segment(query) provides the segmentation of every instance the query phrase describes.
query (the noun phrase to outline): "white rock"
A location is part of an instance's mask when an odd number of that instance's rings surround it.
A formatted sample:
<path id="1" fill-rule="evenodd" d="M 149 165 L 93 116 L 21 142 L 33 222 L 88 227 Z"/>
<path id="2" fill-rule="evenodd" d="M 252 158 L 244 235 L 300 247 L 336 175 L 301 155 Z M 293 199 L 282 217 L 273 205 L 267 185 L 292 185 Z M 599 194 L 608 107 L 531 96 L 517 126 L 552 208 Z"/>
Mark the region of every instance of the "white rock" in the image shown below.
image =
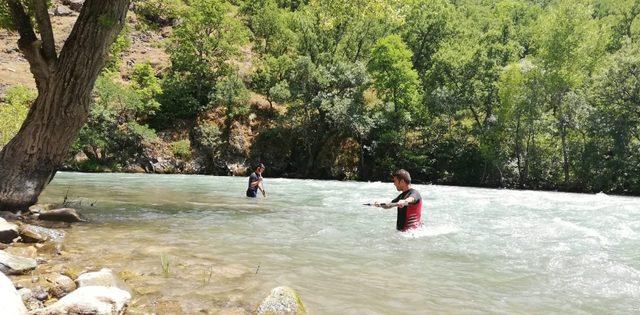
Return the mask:
<path id="1" fill-rule="evenodd" d="M 81 274 L 76 280 L 78 287 L 91 286 L 117 287 L 121 289 L 126 290 L 126 288 L 120 279 L 108 268 L 102 268 L 100 271 Z"/>
<path id="2" fill-rule="evenodd" d="M 32 315 L 55 315 L 78 314 L 109 315 L 120 315 L 124 313 L 128 304 L 131 299 L 130 293 L 114 287 L 90 286 L 86 286 L 77 289 L 53 304 L 43 309 L 36 310 L 31 312 Z"/>
<path id="3" fill-rule="evenodd" d="M 18 237 L 18 227 L 17 225 L 12 223 L 8 223 L 5 219 L 1 218 L 0 219 L 0 242 L 5 243 L 11 243 L 14 239 Z"/>
<path id="4" fill-rule="evenodd" d="M 258 307 L 255 314 L 262 315 L 272 314 L 283 315 L 285 314 L 290 315 L 299 315 L 306 314 L 305 308 L 298 294 L 292 289 L 284 286 L 274 288 L 271 292 L 270 295 L 266 297 Z"/>
<path id="5" fill-rule="evenodd" d="M 0 249 L 0 272 L 8 274 L 22 274 L 34 269 L 37 267 L 37 263 L 34 259 L 17 256 L 8 253 Z"/>
<path id="6" fill-rule="evenodd" d="M 5 273 L 0 272 L 0 304 L 1 308 L 0 311 L 3 314 L 13 314 L 20 315 L 27 314 L 27 310 L 23 302 L 20 294 L 16 290 L 13 284 L 4 274 Z"/>

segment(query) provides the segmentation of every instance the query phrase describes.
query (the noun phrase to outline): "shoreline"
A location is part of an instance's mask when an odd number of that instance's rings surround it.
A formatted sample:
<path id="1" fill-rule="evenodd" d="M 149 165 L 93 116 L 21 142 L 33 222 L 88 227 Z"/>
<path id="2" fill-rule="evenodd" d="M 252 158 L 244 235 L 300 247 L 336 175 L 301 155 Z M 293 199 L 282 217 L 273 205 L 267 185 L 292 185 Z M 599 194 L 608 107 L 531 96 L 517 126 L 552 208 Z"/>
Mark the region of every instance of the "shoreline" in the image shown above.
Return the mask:
<path id="1" fill-rule="evenodd" d="M 633 198 L 640 197 L 640 194 L 637 195 L 633 194 L 609 193 L 601 191 L 597 192 L 593 191 L 586 191 L 566 189 L 537 189 L 527 188 L 507 187 L 485 186 L 473 186 L 459 185 L 447 183 L 436 183 L 427 181 L 413 180 L 412 184 L 417 185 L 438 186 L 443 187 L 466 188 L 478 189 L 499 190 L 505 190 L 527 192 L 543 192 L 556 193 L 579 194 L 594 195 L 603 194 L 607 196 L 618 197 L 626 197 Z M 110 172 L 94 172 L 66 169 L 57 171 L 64 173 L 89 174 L 121 174 L 132 175 L 136 174 L 143 175 L 176 175 L 191 176 L 214 177 L 248 177 L 248 175 L 223 175 L 196 173 L 181 173 L 177 172 L 169 173 L 131 172 L 112 171 Z M 265 180 L 274 179 L 309 180 L 325 181 L 330 182 L 363 183 L 393 183 L 390 181 L 377 180 L 373 181 L 351 180 L 312 178 L 308 178 L 280 176 L 272 177 L 266 176 Z"/>
<path id="2" fill-rule="evenodd" d="M 66 314 L 71 310 L 81 310 L 88 314 L 163 314 L 193 312 L 236 314 L 263 314 L 278 310 L 285 305 L 294 306 L 295 314 L 305 314 L 305 307 L 296 291 L 287 287 L 277 287 L 261 301 L 253 302 L 230 295 L 230 301 L 211 302 L 210 308 L 188 309 L 181 299 L 164 294 L 162 289 L 177 281 L 184 282 L 194 287 L 185 293 L 194 294 L 204 289 L 212 279 L 210 273 L 208 282 L 198 284 L 179 276 L 178 266 L 163 255 L 157 266 L 142 272 L 133 265 L 126 268 L 107 255 L 103 261 L 94 259 L 89 262 L 78 258 L 89 254 L 81 248 L 68 248 L 66 244 L 72 229 L 90 226 L 93 222 L 85 220 L 40 220 L 34 213 L 44 217 L 46 213 L 59 210 L 54 204 L 36 204 L 27 211 L 16 215 L 0 212 L 0 237 L 12 224 L 16 228 L 17 236 L 7 242 L 7 238 L 1 239 L 0 248 L 0 279 L 7 278 L 11 284 L 12 288 L 0 284 L 0 296 L 16 297 L 8 306 L 12 314 Z M 233 269 L 227 271 L 227 266 L 215 266 L 215 280 L 234 273 Z M 34 230 L 57 238 L 31 238 L 29 232 Z M 13 261 L 26 262 L 31 265 L 23 269 L 11 269 L 19 265 Z M 80 219 L 74 208 L 63 208 Z M 34 206 L 43 209 L 33 213 Z M 103 312 L 105 306 L 109 311 Z"/>

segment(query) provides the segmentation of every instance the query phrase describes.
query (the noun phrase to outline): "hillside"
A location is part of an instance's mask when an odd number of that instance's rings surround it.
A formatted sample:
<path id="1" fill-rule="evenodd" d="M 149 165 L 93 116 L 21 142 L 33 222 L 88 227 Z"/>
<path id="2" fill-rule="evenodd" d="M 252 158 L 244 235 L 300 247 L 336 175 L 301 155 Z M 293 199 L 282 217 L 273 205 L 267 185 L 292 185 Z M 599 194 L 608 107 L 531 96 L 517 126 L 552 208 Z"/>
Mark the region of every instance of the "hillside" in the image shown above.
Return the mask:
<path id="1" fill-rule="evenodd" d="M 220 174 L 245 174 L 247 167 L 258 160 L 268 165 L 267 175 L 327 179 L 386 180 L 393 169 L 406 168 L 417 182 L 490 187 L 640 194 L 640 118 L 637 112 L 640 75 L 640 3 L 636 1 L 587 0 L 578 3 L 567 0 L 435 1 L 427 0 L 405 1 L 370 0 L 357 2 L 261 0 L 195 0 L 133 0 L 125 31 L 112 47 L 110 59 L 96 84 L 94 104 L 86 126 L 80 133 L 64 170 Z M 0 93 L 5 95 L 0 111 L 0 146 L 7 142 L 19 127 L 34 92 L 16 86 L 34 87 L 27 64 L 15 47 L 16 36 L 0 30 Z M 62 5 L 80 0 L 53 0 L 53 22 L 59 48 L 78 14 Z"/>

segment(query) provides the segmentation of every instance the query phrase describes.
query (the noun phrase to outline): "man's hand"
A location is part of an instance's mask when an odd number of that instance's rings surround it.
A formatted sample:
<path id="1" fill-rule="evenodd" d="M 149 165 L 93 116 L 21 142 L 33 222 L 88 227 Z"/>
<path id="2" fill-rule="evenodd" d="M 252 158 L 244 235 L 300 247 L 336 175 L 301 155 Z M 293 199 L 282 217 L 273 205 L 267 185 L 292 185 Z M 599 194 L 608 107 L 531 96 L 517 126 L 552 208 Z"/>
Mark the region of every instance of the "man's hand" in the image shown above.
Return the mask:
<path id="1" fill-rule="evenodd" d="M 373 205 L 375 207 L 381 207 L 380 203 L 376 201 L 375 201 Z"/>
<path id="2" fill-rule="evenodd" d="M 398 207 L 402 207 L 401 208 L 406 206 L 410 203 L 405 199 L 401 200 L 400 199 L 397 203 Z"/>

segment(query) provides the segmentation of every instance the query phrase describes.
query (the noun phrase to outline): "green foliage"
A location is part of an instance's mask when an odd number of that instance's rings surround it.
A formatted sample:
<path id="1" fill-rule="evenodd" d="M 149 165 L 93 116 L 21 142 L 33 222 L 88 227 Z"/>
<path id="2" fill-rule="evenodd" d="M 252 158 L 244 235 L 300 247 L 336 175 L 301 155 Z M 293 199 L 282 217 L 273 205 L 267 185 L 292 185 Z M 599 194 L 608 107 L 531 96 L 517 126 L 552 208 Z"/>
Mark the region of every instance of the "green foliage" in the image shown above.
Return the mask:
<path id="1" fill-rule="evenodd" d="M 6 1 L 1 1 L 0 4 L 0 29 L 14 29 L 11 17 L 9 13 L 9 10 L 8 5 Z"/>
<path id="2" fill-rule="evenodd" d="M 127 27 L 124 27 L 123 29 L 117 37 L 115 41 L 109 48 L 110 49 L 109 54 L 105 63 L 104 69 L 107 71 L 118 72 L 122 62 L 122 54 L 131 47 L 131 42 L 128 36 L 129 31 Z"/>
<path id="3" fill-rule="evenodd" d="M 392 105 L 394 111 L 405 110 L 413 110 L 415 113 L 415 106 L 420 102 L 418 73 L 412 68 L 412 53 L 407 47 L 398 35 L 391 35 L 379 40 L 374 47 L 371 55 L 371 59 L 369 63 L 369 69 L 374 79 L 374 86 L 383 99 Z"/>
<path id="4" fill-rule="evenodd" d="M 231 74 L 233 69 L 228 61 L 239 54 L 239 47 L 247 41 L 247 32 L 239 20 L 232 15 L 232 7 L 227 3 L 220 0 L 198 0 L 191 2 L 184 14 L 184 21 L 175 28 L 169 47 L 171 55 L 171 71 L 163 86 L 163 94 L 160 98 L 160 119 L 159 126 L 175 118 L 192 118 L 201 109 L 212 103 L 212 96 L 216 95 L 215 91 L 216 83 L 219 79 Z"/>
<path id="5" fill-rule="evenodd" d="M 149 62 L 136 64 L 133 69 L 131 76 L 132 87 L 138 94 L 144 105 L 142 109 L 138 114 L 141 119 L 146 120 L 155 115 L 155 114 L 160 107 L 160 103 L 156 100 L 162 92 L 160 81 L 156 76 L 155 72 Z"/>
<path id="6" fill-rule="evenodd" d="M 251 12 L 249 19 L 249 26 L 254 36 L 254 42 L 256 45 L 256 50 L 265 54 L 280 55 L 285 54 L 292 49 L 291 44 L 295 39 L 295 34 L 288 26 L 291 15 L 287 10 L 279 7 L 275 0 L 254 1 L 251 8 L 245 7 L 245 12 Z"/>
<path id="7" fill-rule="evenodd" d="M 181 140 L 173 142 L 169 145 L 174 156 L 185 159 L 189 159 L 191 156 L 191 152 L 190 141 L 187 139 L 183 139 L 185 140 Z"/>
<path id="8" fill-rule="evenodd" d="M 183 13 L 182 12 L 187 8 L 183 0 L 134 0 L 133 4 L 134 11 L 145 19 L 149 23 L 159 26 L 165 26 L 174 24 Z"/>
<path id="9" fill-rule="evenodd" d="M 150 121 L 155 129 L 174 128 L 177 121 L 195 125 L 189 139 L 170 144 L 173 154 L 187 159 L 192 149 L 213 164 L 209 171 L 227 172 L 224 163 L 228 157 L 267 161 L 273 174 L 321 178 L 387 179 L 390 171 L 401 167 L 409 170 L 417 181 L 486 186 L 640 193 L 640 117 L 636 112 L 639 104 L 640 4 L 637 0 L 408 0 L 404 1 L 378 0 L 336 1 L 243 0 L 135 1 L 135 11 L 154 26 L 174 25 L 172 35 L 166 47 L 171 60 L 170 68 L 158 75 L 148 63 L 136 65 L 130 75 L 130 86 L 113 77 L 102 77 L 96 86 L 96 104 L 77 144 L 91 159 L 83 167 L 96 170 L 105 165 L 121 165 L 144 154 L 143 145 L 155 141 L 155 132 L 146 126 Z M 230 153 L 233 124 L 251 127 L 253 142 L 250 151 Z M 118 57 L 127 47 L 124 34 L 113 49 L 108 67 L 113 72 L 119 70 Z M 0 3 L 0 21 L 6 14 L 6 5 Z M 263 108 L 263 96 L 272 107 Z"/>
<path id="10" fill-rule="evenodd" d="M 221 132 L 217 125 L 209 123 L 200 124 L 194 128 L 194 137 L 196 140 L 196 144 L 203 150 L 210 152 L 218 152 L 222 143 L 221 136 Z"/>
<path id="11" fill-rule="evenodd" d="M 114 75 L 107 72 L 98 78 L 94 89 L 95 101 L 92 105 L 87 124 L 82 128 L 74 145 L 75 151 L 82 151 L 92 160 L 96 161 L 100 164 L 106 166 L 122 165 L 142 154 L 144 146 L 156 140 L 157 136 L 154 130 L 145 125 L 144 121 L 149 109 L 138 93 L 129 87 L 118 82 Z"/>
<path id="12" fill-rule="evenodd" d="M 249 96 L 249 92 L 246 88 L 243 82 L 237 74 L 233 74 L 222 79 L 216 83 L 213 101 L 214 106 L 224 106 L 227 117 L 232 118 L 241 115 L 247 114 L 249 110 L 248 102 Z"/>
<path id="13" fill-rule="evenodd" d="M 7 144 L 18 131 L 27 115 L 30 105 L 35 99 L 37 95 L 36 92 L 24 86 L 15 86 L 7 89 L 4 101 L 0 101 L 0 148 Z"/>

